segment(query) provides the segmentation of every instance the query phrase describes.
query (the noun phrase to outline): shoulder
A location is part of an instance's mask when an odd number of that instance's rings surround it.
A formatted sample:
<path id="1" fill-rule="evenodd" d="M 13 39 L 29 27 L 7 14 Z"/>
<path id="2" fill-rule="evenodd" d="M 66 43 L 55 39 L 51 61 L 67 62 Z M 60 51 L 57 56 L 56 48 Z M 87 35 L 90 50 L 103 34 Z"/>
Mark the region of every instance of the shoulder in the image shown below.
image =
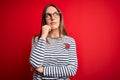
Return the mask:
<path id="1" fill-rule="evenodd" d="M 71 42 L 75 42 L 75 39 L 73 37 L 69 36 L 66 36 L 65 34 L 64 38 L 66 41 Z"/>

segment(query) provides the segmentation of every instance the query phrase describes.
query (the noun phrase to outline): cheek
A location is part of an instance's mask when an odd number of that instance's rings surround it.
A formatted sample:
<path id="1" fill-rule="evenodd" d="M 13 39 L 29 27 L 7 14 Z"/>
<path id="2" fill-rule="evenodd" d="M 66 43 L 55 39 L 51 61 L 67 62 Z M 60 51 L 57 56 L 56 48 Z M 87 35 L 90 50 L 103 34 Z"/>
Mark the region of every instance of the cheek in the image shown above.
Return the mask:
<path id="1" fill-rule="evenodd" d="M 56 27 L 59 27 L 60 23 L 60 20 L 58 18 L 57 22 Z"/>
<path id="2" fill-rule="evenodd" d="M 58 21 L 58 26 L 60 23 L 60 19 L 58 19 L 57 23 Z"/>
<path id="3" fill-rule="evenodd" d="M 46 24 L 49 25 L 50 25 L 50 21 L 46 21 Z"/>
<path id="4" fill-rule="evenodd" d="M 60 20 L 58 23 L 58 28 L 60 24 Z"/>

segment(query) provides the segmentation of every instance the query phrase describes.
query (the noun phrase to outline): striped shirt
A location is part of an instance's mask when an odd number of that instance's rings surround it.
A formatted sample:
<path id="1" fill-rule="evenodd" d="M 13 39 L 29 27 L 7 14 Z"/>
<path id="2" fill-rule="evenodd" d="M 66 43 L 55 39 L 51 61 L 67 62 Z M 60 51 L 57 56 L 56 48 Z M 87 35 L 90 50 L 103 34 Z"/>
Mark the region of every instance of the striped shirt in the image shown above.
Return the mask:
<path id="1" fill-rule="evenodd" d="M 67 36 L 63 36 L 62 39 L 56 38 L 47 38 L 50 44 L 48 44 L 47 45 L 46 40 L 42 39 L 38 39 L 38 35 L 36 38 L 35 36 L 35 43 L 32 38 L 32 47 L 30 57 L 30 64 L 35 68 L 37 68 L 41 66 L 44 66 L 44 69 L 43 74 L 39 73 L 40 72 L 35 71 L 33 76 L 33 80 L 69 80 L 69 76 L 74 76 L 76 73 L 78 65 L 77 60 L 76 49 L 76 45 L 75 40 L 71 37 Z"/>

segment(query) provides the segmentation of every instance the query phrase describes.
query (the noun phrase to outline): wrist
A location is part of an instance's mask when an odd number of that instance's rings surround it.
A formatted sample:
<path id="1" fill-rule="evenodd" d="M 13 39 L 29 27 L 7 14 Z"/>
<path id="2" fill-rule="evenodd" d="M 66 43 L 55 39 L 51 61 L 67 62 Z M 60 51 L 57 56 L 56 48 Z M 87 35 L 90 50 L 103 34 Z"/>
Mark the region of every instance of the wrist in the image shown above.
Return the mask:
<path id="1" fill-rule="evenodd" d="M 46 40 L 46 37 L 42 36 L 39 38 L 42 39 Z"/>
<path id="2" fill-rule="evenodd" d="M 43 32 L 40 38 L 45 39 L 46 39 L 48 34 L 47 33 L 43 34 Z"/>

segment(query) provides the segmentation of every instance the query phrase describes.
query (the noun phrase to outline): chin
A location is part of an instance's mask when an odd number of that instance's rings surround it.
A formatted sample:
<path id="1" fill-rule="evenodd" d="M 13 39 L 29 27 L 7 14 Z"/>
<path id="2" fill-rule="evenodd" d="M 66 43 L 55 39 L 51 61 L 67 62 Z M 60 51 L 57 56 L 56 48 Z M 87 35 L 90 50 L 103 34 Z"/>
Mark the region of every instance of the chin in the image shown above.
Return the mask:
<path id="1" fill-rule="evenodd" d="M 52 30 L 58 29 L 58 26 L 54 25 L 50 28 L 52 28 Z"/>

